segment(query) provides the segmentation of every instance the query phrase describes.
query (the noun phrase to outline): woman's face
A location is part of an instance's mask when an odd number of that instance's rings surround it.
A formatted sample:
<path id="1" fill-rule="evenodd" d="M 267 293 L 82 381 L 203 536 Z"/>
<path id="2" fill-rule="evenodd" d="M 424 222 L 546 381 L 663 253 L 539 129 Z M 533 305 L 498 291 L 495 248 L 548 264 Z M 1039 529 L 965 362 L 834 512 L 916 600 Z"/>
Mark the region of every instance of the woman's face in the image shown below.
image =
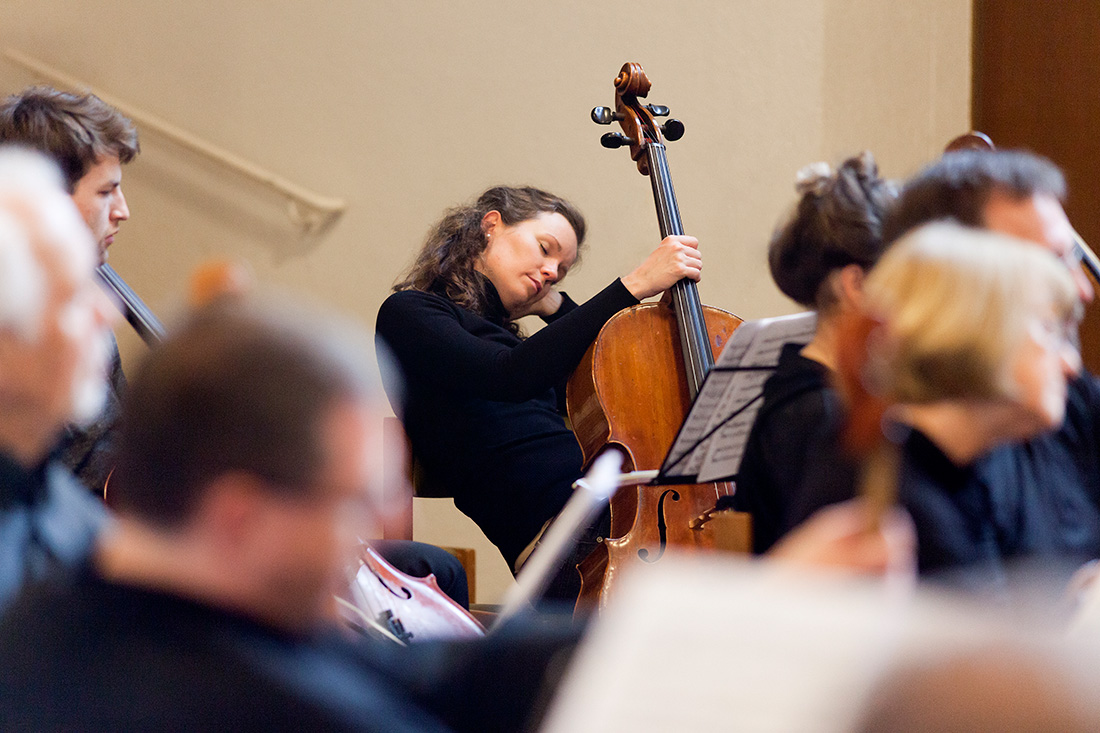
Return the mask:
<path id="1" fill-rule="evenodd" d="M 503 222 L 498 212 L 492 210 L 483 218 L 482 227 L 489 241 L 475 268 L 492 281 L 507 312 L 511 314 L 522 311 L 548 293 L 551 286 L 562 280 L 577 259 L 578 243 L 574 231 L 564 216 L 555 212 L 543 212 L 535 217 L 510 226 Z"/>
<path id="2" fill-rule="evenodd" d="M 1012 400 L 1018 414 L 1018 423 L 1024 438 L 1060 426 L 1064 417 L 1067 394 L 1067 378 L 1077 373 L 1080 368 L 1080 358 L 1071 336 L 1075 323 L 1067 323 L 1056 315 L 1054 307 L 1048 300 L 1043 307 L 1034 309 L 1028 319 L 1024 338 L 1015 353 L 1009 372 Z"/>

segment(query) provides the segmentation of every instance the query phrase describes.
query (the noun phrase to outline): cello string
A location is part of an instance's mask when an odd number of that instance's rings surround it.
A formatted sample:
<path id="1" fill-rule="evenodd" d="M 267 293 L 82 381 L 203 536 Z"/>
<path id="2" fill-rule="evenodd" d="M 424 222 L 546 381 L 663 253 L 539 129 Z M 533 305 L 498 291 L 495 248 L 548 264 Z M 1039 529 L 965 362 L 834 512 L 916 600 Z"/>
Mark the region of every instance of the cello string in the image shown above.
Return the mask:
<path id="1" fill-rule="evenodd" d="M 672 294 L 675 304 L 682 352 L 686 360 L 685 368 L 689 382 L 689 395 L 692 400 L 697 394 L 707 373 L 714 363 L 709 348 L 709 338 L 706 332 L 701 301 L 695 288 L 690 287 L 683 279 L 672 287 Z M 658 142 L 647 143 L 646 149 L 662 236 L 683 235 L 683 230 L 666 155 L 666 148 Z"/>

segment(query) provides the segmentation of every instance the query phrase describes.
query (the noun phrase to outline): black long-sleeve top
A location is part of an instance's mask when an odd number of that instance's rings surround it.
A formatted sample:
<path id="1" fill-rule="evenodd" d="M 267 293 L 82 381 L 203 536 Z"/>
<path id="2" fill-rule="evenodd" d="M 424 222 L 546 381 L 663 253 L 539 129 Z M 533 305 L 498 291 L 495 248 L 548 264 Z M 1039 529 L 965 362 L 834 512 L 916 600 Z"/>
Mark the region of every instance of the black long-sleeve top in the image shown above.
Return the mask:
<path id="1" fill-rule="evenodd" d="M 404 375 L 403 392 L 389 379 L 386 386 L 397 413 L 402 416 L 414 453 L 424 471 L 426 482 L 454 496 L 456 506 L 478 524 L 511 566 L 540 528 L 564 506 L 582 467 L 581 449 L 559 412 L 564 399 L 564 383 L 606 321 L 617 312 L 638 302 L 618 279 L 580 307 L 566 296 L 557 314 L 546 319 L 549 325 L 524 340 L 505 328 L 506 313 L 493 287 L 485 282 L 491 305 L 484 316 L 466 310 L 439 293 L 416 291 L 395 292 L 383 303 L 377 318 L 377 336 L 390 348 Z"/>
<path id="2" fill-rule="evenodd" d="M 916 430 L 904 430 L 898 492 L 899 503 L 911 513 L 917 531 L 919 571 L 925 576 L 939 575 L 968 588 L 987 590 L 1003 586 L 1018 562 L 1060 573 L 1087 559 L 1100 557 L 1100 381 L 1088 374 L 1069 381 L 1065 422 L 1061 427 L 1025 442 L 998 447 L 969 466 L 955 466 L 938 447 Z M 761 553 L 779 537 L 821 507 L 856 495 L 856 470 L 841 452 L 839 437 L 842 414 L 823 366 L 799 356 L 800 345 L 785 346 L 776 374 L 765 384 L 764 403 L 753 427 L 738 478 L 736 506 L 754 514 L 754 549 Z"/>
<path id="3" fill-rule="evenodd" d="M 764 553 L 781 537 L 822 506 L 852 497 L 855 468 L 839 449 L 838 435 L 842 425 L 843 413 L 839 398 L 828 382 L 828 370 L 822 364 L 801 355 L 802 344 L 785 344 L 782 350 L 776 370 L 764 384 L 762 406 L 752 426 L 736 479 L 735 508 L 752 514 L 754 553 Z"/>

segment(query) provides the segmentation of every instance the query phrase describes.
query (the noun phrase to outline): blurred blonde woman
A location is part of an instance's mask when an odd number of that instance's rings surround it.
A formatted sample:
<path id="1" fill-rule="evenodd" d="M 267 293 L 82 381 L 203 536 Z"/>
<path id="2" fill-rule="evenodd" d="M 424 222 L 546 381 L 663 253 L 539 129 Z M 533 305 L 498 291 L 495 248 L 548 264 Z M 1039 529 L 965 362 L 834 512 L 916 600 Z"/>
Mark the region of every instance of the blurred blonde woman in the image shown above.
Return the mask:
<path id="1" fill-rule="evenodd" d="M 1007 541 L 1016 528 L 1006 525 L 1012 493 L 997 484 L 989 467 L 999 460 L 1028 460 L 1015 444 L 1061 425 L 1065 415 L 1067 381 L 1081 366 L 1072 336 L 1081 306 L 1069 271 L 1047 251 L 1020 240 L 940 222 L 917 229 L 889 249 L 864 283 L 864 309 L 881 324 L 868 341 L 868 360 L 863 376 L 867 386 L 897 406 L 890 411 L 901 453 L 898 501 L 911 514 L 917 531 L 918 569 L 924 575 L 950 569 L 963 584 L 983 587 L 1003 582 L 1008 562 L 1022 549 Z M 998 447 L 1007 444 L 1006 452 L 998 456 Z"/>

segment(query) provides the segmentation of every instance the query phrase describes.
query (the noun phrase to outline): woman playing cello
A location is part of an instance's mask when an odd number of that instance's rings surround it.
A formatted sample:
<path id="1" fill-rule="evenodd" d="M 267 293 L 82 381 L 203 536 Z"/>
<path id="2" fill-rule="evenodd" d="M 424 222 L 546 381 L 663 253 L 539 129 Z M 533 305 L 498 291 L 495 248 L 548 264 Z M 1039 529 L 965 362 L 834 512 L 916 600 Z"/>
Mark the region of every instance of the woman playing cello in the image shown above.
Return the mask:
<path id="1" fill-rule="evenodd" d="M 562 418 L 565 382 L 607 319 L 620 310 L 659 293 L 685 277 L 698 281 L 702 262 L 694 237 L 668 236 L 640 265 L 579 306 L 557 287 L 577 261 L 585 234 L 584 216 L 568 201 L 534 188 L 493 187 L 471 204 L 449 211 L 433 229 L 415 262 L 378 312 L 377 333 L 393 353 L 404 375 L 404 392 L 390 391 L 429 485 L 443 488 L 499 549 L 514 570 L 548 521 L 562 509 L 583 469 L 580 446 Z M 601 529 L 593 525 L 549 591 L 549 597 L 574 598 L 580 582 L 572 566 L 593 548 Z M 539 315 L 548 325 L 525 339 L 515 321 L 527 315 Z"/>

